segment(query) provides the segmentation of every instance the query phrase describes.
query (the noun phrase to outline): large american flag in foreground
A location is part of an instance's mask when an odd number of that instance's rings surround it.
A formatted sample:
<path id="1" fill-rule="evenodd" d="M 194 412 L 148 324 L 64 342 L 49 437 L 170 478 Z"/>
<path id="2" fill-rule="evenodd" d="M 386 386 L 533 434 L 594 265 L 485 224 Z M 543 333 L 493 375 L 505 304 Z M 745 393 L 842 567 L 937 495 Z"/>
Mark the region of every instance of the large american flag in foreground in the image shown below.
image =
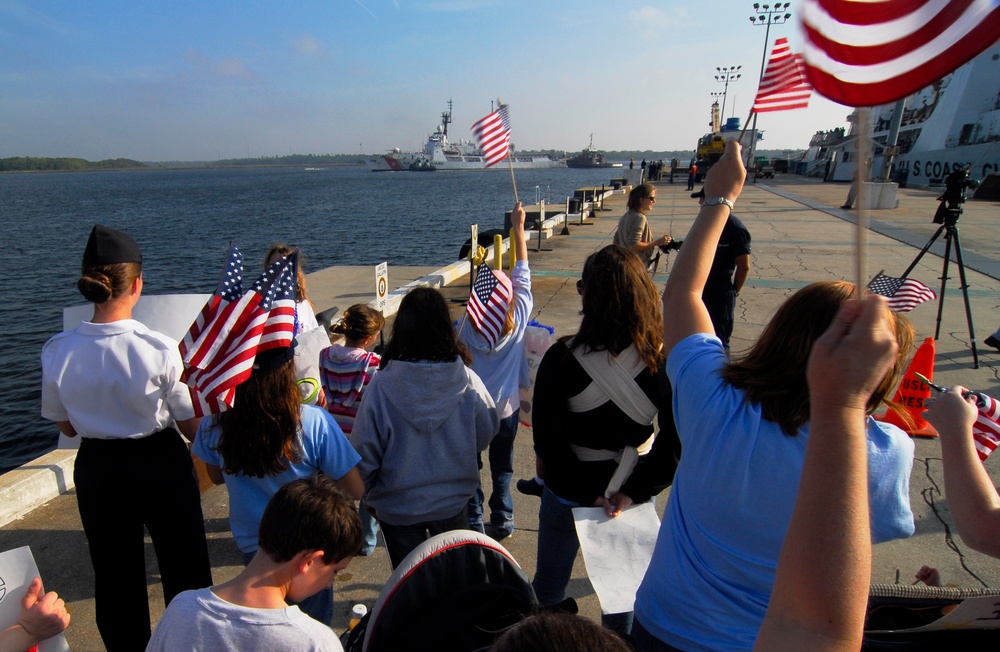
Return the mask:
<path id="1" fill-rule="evenodd" d="M 973 436 L 978 455 L 983 462 L 1000 444 L 1000 404 L 993 398 L 981 393 L 977 393 L 978 412 L 977 419 L 973 426 Z"/>
<path id="2" fill-rule="evenodd" d="M 1000 0 L 804 0 L 802 18 L 806 38 L 804 53 L 808 77 L 817 91 L 831 100 L 850 106 L 873 106 L 891 102 L 917 91 L 943 77 L 974 57 L 1000 37 Z"/>
<path id="3" fill-rule="evenodd" d="M 231 245 L 226 265 L 217 288 L 179 345 L 185 369 L 181 379 L 190 387 L 197 417 L 220 412 L 232 406 L 236 387 L 250 376 L 257 351 L 292 345 L 296 325 L 295 305 L 297 253 L 276 261 L 244 293 L 243 286 L 243 258 L 235 245 Z"/>
<path id="4" fill-rule="evenodd" d="M 488 265 L 484 264 L 479 267 L 467 307 L 467 315 L 472 324 L 488 341 L 492 350 L 502 336 L 507 311 L 512 295 L 511 279 L 502 273 L 496 275 Z"/>
<path id="5" fill-rule="evenodd" d="M 498 109 L 477 122 L 471 128 L 476 141 L 483 153 L 485 161 L 485 167 L 489 167 L 501 161 L 508 155 L 510 138 L 510 127 L 508 107 L 504 104 L 500 104 Z"/>
<path id="6" fill-rule="evenodd" d="M 898 312 L 908 312 L 921 303 L 936 298 L 936 293 L 924 284 L 914 279 L 890 277 L 879 272 L 869 283 L 867 287 L 872 293 L 888 297 L 888 307 L 892 310 Z"/>
<path id="7" fill-rule="evenodd" d="M 791 51 L 786 38 L 782 37 L 776 40 L 775 45 L 762 77 L 752 111 L 757 113 L 807 108 L 812 89 L 806 77 L 800 55 L 795 55 Z"/>

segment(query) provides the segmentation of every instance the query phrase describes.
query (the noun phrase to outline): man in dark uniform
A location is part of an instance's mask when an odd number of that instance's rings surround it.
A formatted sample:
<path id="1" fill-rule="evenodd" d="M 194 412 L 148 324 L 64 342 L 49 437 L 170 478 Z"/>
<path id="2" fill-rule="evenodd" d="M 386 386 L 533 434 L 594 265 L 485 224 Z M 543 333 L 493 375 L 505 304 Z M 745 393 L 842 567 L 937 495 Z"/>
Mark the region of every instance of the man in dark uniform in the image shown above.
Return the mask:
<path id="1" fill-rule="evenodd" d="M 742 221 L 734 215 L 730 214 L 719 240 L 717 250 L 703 291 L 702 300 L 709 314 L 717 335 L 723 343 L 728 355 L 730 347 L 730 339 L 733 331 L 735 302 L 747 278 L 750 268 L 751 236 Z M 699 204 L 703 203 L 705 196 L 704 189 L 690 195 L 699 199 Z"/>

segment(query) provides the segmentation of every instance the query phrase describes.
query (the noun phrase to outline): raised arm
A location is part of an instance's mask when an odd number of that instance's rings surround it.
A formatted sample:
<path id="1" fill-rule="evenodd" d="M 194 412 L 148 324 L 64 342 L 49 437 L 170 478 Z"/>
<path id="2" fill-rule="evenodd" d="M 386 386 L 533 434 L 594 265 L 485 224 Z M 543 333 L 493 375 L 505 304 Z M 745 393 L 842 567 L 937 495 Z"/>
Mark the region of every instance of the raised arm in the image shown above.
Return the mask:
<path id="1" fill-rule="evenodd" d="M 714 333 L 713 325 L 701 298 L 702 292 L 715 255 L 719 239 L 731 209 L 725 204 L 703 205 L 694 224 L 687 236 L 670 273 L 663 296 L 664 332 L 664 346 L 667 353 L 681 340 L 696 333 Z M 734 203 L 739 196 L 746 174 L 740 155 L 740 144 L 731 139 L 727 144 L 725 154 L 710 170 L 705 180 L 706 203 L 716 197 L 722 197 Z"/>
<path id="2" fill-rule="evenodd" d="M 1000 497 L 995 486 L 978 456 L 972 435 L 972 427 L 977 417 L 977 409 L 972 400 L 963 398 L 964 387 L 955 387 L 936 398 L 924 416 L 940 434 L 946 495 L 949 508 L 961 538 L 972 548 L 990 556 L 1000 558 Z"/>
<path id="3" fill-rule="evenodd" d="M 528 261 L 528 252 L 524 232 L 525 214 L 521 202 L 517 202 L 511 213 L 511 222 L 513 234 L 513 240 L 512 244 L 514 247 L 517 260 Z"/>
<path id="4" fill-rule="evenodd" d="M 766 614 L 754 650 L 809 650 L 815 652 L 860 650 L 870 580 L 871 558 L 867 480 L 866 402 L 891 365 L 898 348 L 883 298 L 871 295 L 864 300 L 845 303 L 827 331 L 814 343 L 807 369 L 811 410 L 810 429 L 799 491 L 780 557 L 774 587 Z"/>

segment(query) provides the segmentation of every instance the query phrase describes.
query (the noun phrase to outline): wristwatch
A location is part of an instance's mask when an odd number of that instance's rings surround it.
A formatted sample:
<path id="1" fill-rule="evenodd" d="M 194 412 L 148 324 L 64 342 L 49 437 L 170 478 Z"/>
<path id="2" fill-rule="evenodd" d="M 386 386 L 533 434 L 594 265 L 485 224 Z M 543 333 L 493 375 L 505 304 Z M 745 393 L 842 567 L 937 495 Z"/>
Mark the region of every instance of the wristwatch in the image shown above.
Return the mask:
<path id="1" fill-rule="evenodd" d="M 734 203 L 730 200 L 724 197 L 720 196 L 714 196 L 706 199 L 703 204 L 705 206 L 713 206 L 723 204 L 727 205 L 730 208 L 731 212 L 734 210 Z"/>

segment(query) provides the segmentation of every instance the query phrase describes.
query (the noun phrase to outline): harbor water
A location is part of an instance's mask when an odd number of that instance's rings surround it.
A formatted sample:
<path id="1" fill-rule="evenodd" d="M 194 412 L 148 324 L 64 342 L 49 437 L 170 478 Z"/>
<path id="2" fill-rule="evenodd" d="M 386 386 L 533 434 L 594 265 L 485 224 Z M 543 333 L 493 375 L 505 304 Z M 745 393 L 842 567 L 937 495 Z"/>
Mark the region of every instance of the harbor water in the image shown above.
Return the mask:
<path id="1" fill-rule="evenodd" d="M 76 289 L 82 252 L 92 226 L 98 222 L 134 236 L 144 253 L 144 292 L 150 294 L 212 292 L 231 240 L 241 248 L 249 271 L 261 262 L 268 246 L 279 241 L 302 247 L 307 272 L 337 265 L 443 265 L 455 260 L 473 222 L 482 230 L 503 227 L 503 213 L 514 204 L 510 175 L 504 168 L 480 172 L 376 173 L 354 166 L 306 170 L 302 168 L 203 169 L 17 174 L 0 175 L 0 229 L 7 243 L 8 279 L 0 312 L 0 326 L 7 339 L 0 352 L 0 424 L 0 473 L 53 449 L 57 440 L 56 426 L 40 417 L 40 349 L 47 339 L 61 330 L 63 307 L 84 302 Z M 519 197 L 526 205 L 541 197 L 558 209 L 577 187 L 607 184 L 616 170 L 555 168 L 516 171 Z"/>

